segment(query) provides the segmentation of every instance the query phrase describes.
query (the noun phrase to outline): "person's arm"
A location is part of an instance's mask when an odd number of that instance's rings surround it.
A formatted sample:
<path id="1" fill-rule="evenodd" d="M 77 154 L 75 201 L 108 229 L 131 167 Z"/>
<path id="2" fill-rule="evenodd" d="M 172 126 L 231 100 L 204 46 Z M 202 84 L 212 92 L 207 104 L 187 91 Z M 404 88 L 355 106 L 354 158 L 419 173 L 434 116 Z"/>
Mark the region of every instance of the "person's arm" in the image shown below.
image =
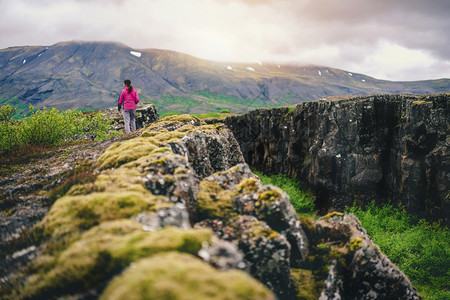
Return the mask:
<path id="1" fill-rule="evenodd" d="M 134 92 L 136 93 L 135 102 L 136 104 L 139 103 L 140 100 L 139 99 L 137 91 Z"/>
<path id="2" fill-rule="evenodd" d="M 122 91 L 119 98 L 119 104 L 121 107 L 124 101 L 124 92 Z"/>

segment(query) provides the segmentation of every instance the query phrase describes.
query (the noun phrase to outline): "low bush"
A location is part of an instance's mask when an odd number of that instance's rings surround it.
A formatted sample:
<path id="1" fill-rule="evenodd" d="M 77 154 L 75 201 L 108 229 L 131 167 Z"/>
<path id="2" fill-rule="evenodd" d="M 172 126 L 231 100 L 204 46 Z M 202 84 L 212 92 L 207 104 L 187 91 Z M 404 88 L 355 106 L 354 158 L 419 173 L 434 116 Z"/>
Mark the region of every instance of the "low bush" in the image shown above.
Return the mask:
<path id="1" fill-rule="evenodd" d="M 12 120 L 15 110 L 9 105 L 0 107 L 0 152 L 8 151 L 13 148 L 34 145 L 59 145 L 65 142 L 80 139 L 89 138 L 99 140 L 104 139 L 116 134 L 111 132 L 112 126 L 110 120 L 106 120 L 101 114 L 84 115 L 80 110 L 67 110 L 62 112 L 55 108 L 49 108 L 36 109 L 30 104 L 30 115 L 20 120 Z"/>
<path id="2" fill-rule="evenodd" d="M 378 206 L 373 202 L 364 209 L 354 206 L 348 210 L 355 214 L 374 241 L 381 249 L 410 279 L 424 299 L 450 299 L 450 271 L 448 267 L 450 263 L 450 238 L 448 228 L 437 223 L 432 224 L 407 213 L 404 208 L 395 207 L 391 205 Z"/>

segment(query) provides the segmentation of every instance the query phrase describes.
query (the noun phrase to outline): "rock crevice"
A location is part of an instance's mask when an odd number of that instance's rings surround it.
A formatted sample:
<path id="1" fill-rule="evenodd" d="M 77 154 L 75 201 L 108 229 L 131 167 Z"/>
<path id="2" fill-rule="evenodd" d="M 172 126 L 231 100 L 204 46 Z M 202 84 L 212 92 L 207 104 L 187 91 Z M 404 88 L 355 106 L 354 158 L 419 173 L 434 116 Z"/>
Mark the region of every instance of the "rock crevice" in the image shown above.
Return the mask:
<path id="1" fill-rule="evenodd" d="M 37 236 L 20 250 L 5 257 L 4 261 L 10 262 L 1 277 L 0 290 L 5 299 L 54 299 L 61 298 L 84 299 L 121 299 L 125 295 L 139 299 L 158 299 L 169 296 L 173 299 L 185 299 L 192 295 L 200 299 L 360 299 L 364 298 L 405 299 L 418 299 L 418 294 L 405 275 L 382 254 L 352 214 L 333 213 L 316 220 L 309 218 L 299 219 L 286 193 L 277 187 L 262 184 L 246 163 L 232 132 L 220 123 L 209 125 L 192 116 L 183 115 L 168 117 L 146 126 L 135 137 L 112 144 L 95 159 L 97 175 L 90 182 L 75 184 L 52 204 L 44 218 L 31 231 Z M 267 144 L 265 159 L 270 161 L 275 145 Z M 26 265 L 19 264 L 21 257 L 26 257 Z M 281 124 L 277 130 L 290 130 Z M 291 117 L 285 113 L 280 117 Z"/>
<path id="2" fill-rule="evenodd" d="M 358 204 L 363 205 L 372 200 L 381 202 L 389 200 L 404 204 L 411 213 L 424 213 L 427 217 L 444 219 L 448 223 L 446 213 L 449 209 L 448 193 L 449 187 L 449 145 L 447 136 L 449 125 L 448 121 L 450 96 L 447 94 L 428 96 L 400 95 L 379 95 L 332 101 L 305 102 L 297 105 L 294 110 L 287 108 L 259 109 L 240 116 L 229 117 L 224 121 L 233 132 L 241 147 L 245 160 L 251 167 L 269 174 L 283 173 L 299 179 L 316 194 L 318 206 L 325 209 L 342 209 L 347 205 Z"/>

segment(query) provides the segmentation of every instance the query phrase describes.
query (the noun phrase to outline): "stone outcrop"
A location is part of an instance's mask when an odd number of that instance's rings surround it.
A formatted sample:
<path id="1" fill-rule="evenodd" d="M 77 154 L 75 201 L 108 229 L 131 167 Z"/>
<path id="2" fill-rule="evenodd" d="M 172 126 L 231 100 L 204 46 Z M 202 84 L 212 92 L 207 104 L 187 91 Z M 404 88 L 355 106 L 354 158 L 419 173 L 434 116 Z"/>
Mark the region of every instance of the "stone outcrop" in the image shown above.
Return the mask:
<path id="1" fill-rule="evenodd" d="M 241 147 L 245 160 L 251 167 L 269 174 L 283 173 L 297 178 L 314 191 L 317 206 L 326 209 L 341 209 L 355 202 L 362 205 L 372 200 L 401 202 L 413 213 L 426 213 L 427 217 L 441 218 L 447 221 L 449 206 L 448 192 L 450 188 L 449 172 L 450 168 L 448 136 L 450 94 L 429 96 L 395 95 L 382 95 L 358 97 L 343 100 L 308 102 L 298 104 L 295 109 L 289 108 L 259 109 L 246 114 L 227 118 L 225 122 L 233 132 Z"/>
<path id="2" fill-rule="evenodd" d="M 7 255 L 4 261 L 11 261 L 7 269 L 2 269 L 0 288 L 2 299 L 48 299 L 61 298 L 84 299 L 121 299 L 125 297 L 140 299 L 159 299 L 165 297 L 184 300 L 187 296 L 203 299 L 418 299 L 417 293 L 403 273 L 385 257 L 373 243 L 353 215 L 331 214 L 320 219 L 298 218 L 286 193 L 274 186 L 263 185 L 248 167 L 231 132 L 222 123 L 208 125 L 194 117 L 184 115 L 164 118 L 143 128 L 136 137 L 113 144 L 96 159 L 96 175 L 91 181 L 74 184 L 66 193 L 55 201 L 43 219 L 31 231 L 33 239 L 22 243 L 23 249 Z M 27 256 L 30 262 L 24 265 L 17 263 L 22 256 Z"/>
<path id="3" fill-rule="evenodd" d="M 159 119 L 159 115 L 156 109 L 155 105 L 146 103 L 146 104 L 140 102 L 137 106 L 135 118 L 136 118 L 136 130 L 144 127 L 151 123 L 155 122 Z M 119 112 L 116 107 L 105 109 L 99 111 L 94 112 L 96 113 L 100 112 L 104 114 L 107 118 L 113 121 L 115 131 L 116 130 L 124 130 L 124 123 L 123 118 L 122 111 Z"/>

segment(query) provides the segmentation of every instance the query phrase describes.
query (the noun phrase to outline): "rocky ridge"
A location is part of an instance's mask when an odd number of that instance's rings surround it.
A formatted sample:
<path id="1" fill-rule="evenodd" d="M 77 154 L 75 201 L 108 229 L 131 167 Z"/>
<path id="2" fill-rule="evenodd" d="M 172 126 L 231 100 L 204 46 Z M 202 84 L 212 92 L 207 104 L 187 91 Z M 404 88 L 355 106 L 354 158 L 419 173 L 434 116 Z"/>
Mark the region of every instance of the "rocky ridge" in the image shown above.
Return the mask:
<path id="1" fill-rule="evenodd" d="M 220 123 L 207 125 L 195 117 L 182 115 L 164 118 L 145 127 L 127 138 L 95 144 L 98 155 L 90 157 L 94 168 L 86 170 L 93 173 L 92 180 L 75 184 L 51 206 L 45 216 L 30 232 L 34 238 L 22 242 L 23 249 L 2 256 L 3 264 L 9 268 L 2 268 L 0 292 L 7 299 L 50 299 L 64 297 L 79 299 L 119 299 L 127 297 L 159 299 L 166 296 L 172 299 L 202 298 L 229 299 L 419 299 L 418 295 L 404 274 L 384 256 L 367 235 L 357 219 L 351 214 L 333 213 L 318 219 L 298 218 L 286 193 L 276 187 L 262 184 L 250 170 L 231 131 Z M 21 258 L 26 258 L 30 263 L 21 264 Z"/>
<path id="2" fill-rule="evenodd" d="M 246 114 L 227 118 L 225 122 L 233 132 L 241 147 L 245 160 L 251 167 L 269 174 L 283 173 L 301 180 L 308 188 L 312 189 L 316 197 L 316 205 L 325 209 L 335 209 L 342 210 L 347 205 L 351 206 L 355 202 L 362 206 L 373 200 L 384 202 L 390 200 L 394 203 L 402 203 L 412 213 L 425 215 L 430 218 L 441 219 L 448 223 L 449 199 L 449 141 L 448 137 L 450 97 L 449 93 L 429 96 L 411 95 L 383 95 L 365 96 L 334 100 L 333 99 L 299 104 L 294 108 L 259 109 Z"/>

